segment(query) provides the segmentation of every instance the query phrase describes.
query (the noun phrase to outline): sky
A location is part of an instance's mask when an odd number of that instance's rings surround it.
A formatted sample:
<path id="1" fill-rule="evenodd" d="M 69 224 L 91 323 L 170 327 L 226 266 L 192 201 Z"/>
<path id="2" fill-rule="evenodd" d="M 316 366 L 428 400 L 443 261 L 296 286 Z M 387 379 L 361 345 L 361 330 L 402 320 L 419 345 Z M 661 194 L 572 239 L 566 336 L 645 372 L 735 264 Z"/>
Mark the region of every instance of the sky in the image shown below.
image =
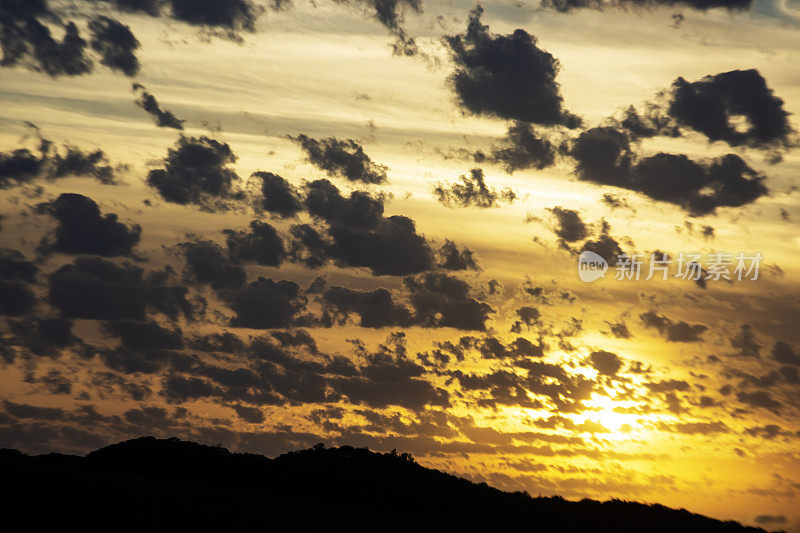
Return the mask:
<path id="1" fill-rule="evenodd" d="M 410 453 L 422 464 L 502 488 L 537 495 L 653 502 L 770 529 L 800 531 L 800 212 L 798 122 L 800 107 L 800 2 L 789 0 L 580 0 L 463 2 L 419 0 L 218 0 L 11 0 L 0 8 L 0 445 L 34 453 L 81 453 L 141 435 L 172 436 L 271 456 L 321 443 Z M 606 261 L 598 280 L 582 280 L 581 258 Z"/>

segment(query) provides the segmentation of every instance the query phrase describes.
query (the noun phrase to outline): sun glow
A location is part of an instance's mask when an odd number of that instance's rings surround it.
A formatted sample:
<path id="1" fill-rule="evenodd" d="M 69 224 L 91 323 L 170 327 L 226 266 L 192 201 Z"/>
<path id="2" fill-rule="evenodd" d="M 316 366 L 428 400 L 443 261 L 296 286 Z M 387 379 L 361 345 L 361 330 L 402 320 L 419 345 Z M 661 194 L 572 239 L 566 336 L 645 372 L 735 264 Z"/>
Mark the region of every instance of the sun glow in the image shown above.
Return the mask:
<path id="1" fill-rule="evenodd" d="M 619 410 L 635 405 L 635 402 L 625 401 L 618 401 L 611 397 L 596 393 L 592 393 L 591 399 L 583 402 L 588 409 L 581 417 L 584 425 L 590 426 L 592 422 L 601 425 L 606 431 L 600 430 L 594 432 L 601 433 L 617 434 L 615 435 L 620 438 L 640 426 L 639 422 L 643 415 L 621 412 Z"/>

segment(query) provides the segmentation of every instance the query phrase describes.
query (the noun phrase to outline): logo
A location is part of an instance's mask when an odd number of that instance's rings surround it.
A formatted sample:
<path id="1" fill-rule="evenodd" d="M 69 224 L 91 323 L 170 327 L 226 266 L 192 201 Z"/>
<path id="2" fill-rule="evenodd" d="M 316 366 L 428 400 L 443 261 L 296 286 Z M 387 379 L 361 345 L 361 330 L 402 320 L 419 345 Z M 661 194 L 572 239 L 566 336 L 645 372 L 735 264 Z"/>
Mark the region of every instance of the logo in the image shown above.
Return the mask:
<path id="1" fill-rule="evenodd" d="M 608 263 L 602 256 L 590 251 L 585 251 L 580 254 L 578 264 L 578 273 L 580 278 L 583 282 L 590 283 L 604 277 L 608 269 Z"/>

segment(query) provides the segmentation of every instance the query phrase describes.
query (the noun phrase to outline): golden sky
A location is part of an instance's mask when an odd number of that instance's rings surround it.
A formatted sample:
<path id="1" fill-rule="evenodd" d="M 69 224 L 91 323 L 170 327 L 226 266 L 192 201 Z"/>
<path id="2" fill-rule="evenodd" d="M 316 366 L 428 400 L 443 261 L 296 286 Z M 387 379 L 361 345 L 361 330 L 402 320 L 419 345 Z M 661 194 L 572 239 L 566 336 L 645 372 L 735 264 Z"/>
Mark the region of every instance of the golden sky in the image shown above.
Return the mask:
<path id="1" fill-rule="evenodd" d="M 798 128 L 800 101 L 800 3 L 792 0 L 665 1 L 439 2 L 429 0 L 278 2 L 226 0 L 207 12 L 187 0 L 10 1 L 0 8 L 3 59 L 0 77 L 0 445 L 32 452 L 83 452 L 143 434 L 174 436 L 270 455 L 321 443 L 410 452 L 423 464 L 507 489 L 538 494 L 654 502 L 771 529 L 800 531 L 800 210 Z M 604 278 L 586 284 L 577 273 L 582 251 L 597 252 L 611 263 Z M 699 282 L 675 278 L 679 254 L 700 254 L 703 268 Z M 737 255 L 761 255 L 758 279 L 738 281 L 733 273 Z M 641 280 L 615 280 L 617 259 L 642 253 Z M 671 259 L 669 280 L 646 279 L 654 251 Z M 731 254 L 730 280 L 713 280 L 713 255 Z"/>

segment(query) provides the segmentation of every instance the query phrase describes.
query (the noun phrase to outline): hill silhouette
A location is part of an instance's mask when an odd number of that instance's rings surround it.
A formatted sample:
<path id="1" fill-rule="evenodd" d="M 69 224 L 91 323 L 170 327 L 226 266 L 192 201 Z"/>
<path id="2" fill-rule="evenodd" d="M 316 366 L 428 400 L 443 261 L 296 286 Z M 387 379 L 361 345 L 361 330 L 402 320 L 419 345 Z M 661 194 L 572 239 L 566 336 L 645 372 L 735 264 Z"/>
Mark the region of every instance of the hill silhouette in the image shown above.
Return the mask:
<path id="1" fill-rule="evenodd" d="M 591 500 L 569 501 L 559 497 L 531 497 L 522 492 L 510 493 L 418 465 L 409 454 L 378 453 L 350 447 L 326 448 L 320 445 L 270 459 L 259 455 L 234 453 L 222 448 L 173 439 L 142 437 L 99 449 L 84 457 L 58 454 L 30 456 L 14 450 L 0 450 L 0 466 L 9 495 L 4 498 L 7 522 L 19 517 L 29 530 L 158 531 L 220 530 L 225 531 L 410 531 L 414 529 L 448 531 L 648 531 L 682 531 L 729 532 L 762 530 L 665 507 L 614 500 L 603 502 Z"/>

